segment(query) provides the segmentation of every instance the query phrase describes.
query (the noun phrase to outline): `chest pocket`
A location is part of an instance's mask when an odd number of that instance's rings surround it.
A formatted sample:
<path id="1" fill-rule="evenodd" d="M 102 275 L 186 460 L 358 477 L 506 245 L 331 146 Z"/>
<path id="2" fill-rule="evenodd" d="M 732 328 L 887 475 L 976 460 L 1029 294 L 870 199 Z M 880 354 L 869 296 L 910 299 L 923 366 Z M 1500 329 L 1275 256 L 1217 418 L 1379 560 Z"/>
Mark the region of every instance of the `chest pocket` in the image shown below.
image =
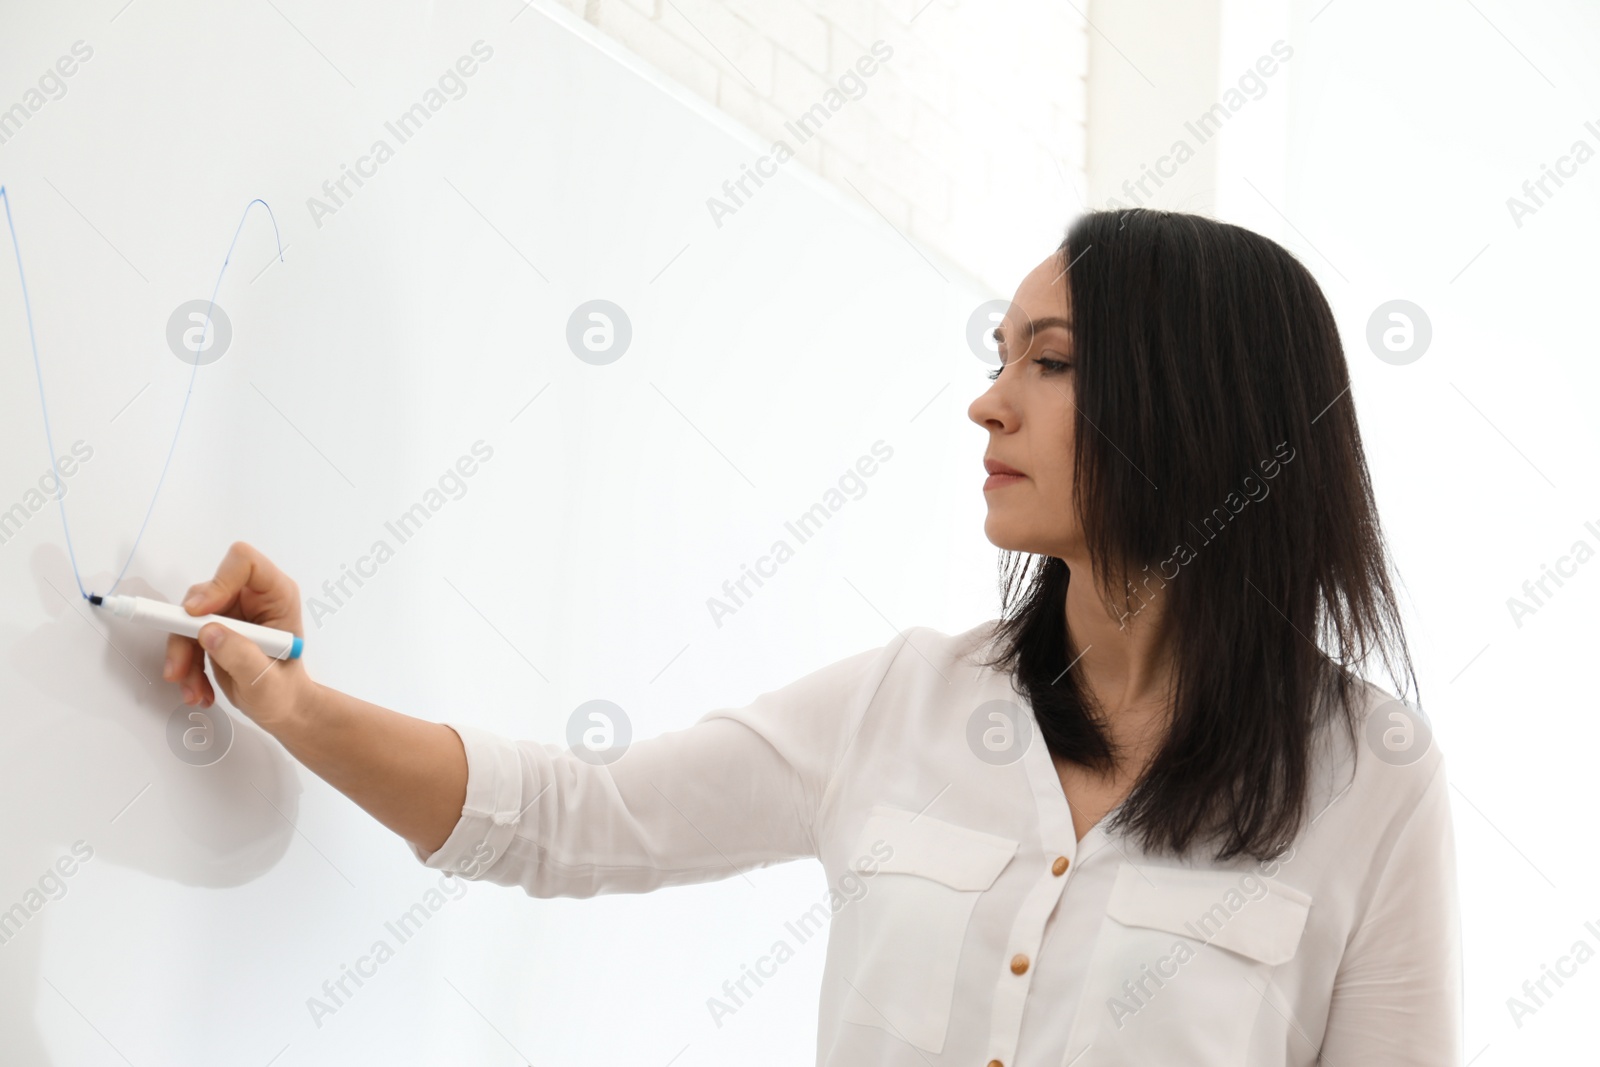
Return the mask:
<path id="1" fill-rule="evenodd" d="M 1313 899 L 1308 894 L 1248 871 L 1190 870 L 1123 863 L 1118 871 L 1087 972 L 1072 1045 L 1089 1047 L 1080 1067 L 1145 1067 L 1153 1063 L 1181 1063 L 1195 1067 L 1233 1067 L 1244 1060 L 1251 1030 L 1269 992 L 1273 968 L 1294 958 Z"/>
<path id="2" fill-rule="evenodd" d="M 853 866 L 866 887 L 864 895 L 852 904 L 855 935 L 855 966 L 843 994 L 841 1017 L 846 1022 L 878 1027 L 923 1050 L 941 1052 L 949 1023 L 956 975 L 972 912 L 979 895 L 990 887 L 1017 850 L 1017 841 L 882 804 L 872 807 L 851 856 Z"/>

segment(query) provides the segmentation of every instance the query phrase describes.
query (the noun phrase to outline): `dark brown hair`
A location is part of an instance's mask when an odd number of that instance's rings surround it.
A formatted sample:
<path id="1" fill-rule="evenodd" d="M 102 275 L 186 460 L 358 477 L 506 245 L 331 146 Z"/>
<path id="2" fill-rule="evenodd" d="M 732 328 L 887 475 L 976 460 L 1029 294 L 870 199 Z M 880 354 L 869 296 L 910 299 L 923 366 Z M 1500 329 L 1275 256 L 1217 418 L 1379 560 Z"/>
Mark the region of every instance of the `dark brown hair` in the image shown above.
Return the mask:
<path id="1" fill-rule="evenodd" d="M 1094 571 L 1112 617 L 1127 618 L 1159 598 L 1175 675 L 1170 725 L 1145 772 L 1107 825 L 1133 833 L 1149 851 L 1183 854 L 1203 840 L 1214 843 L 1219 862 L 1243 855 L 1267 860 L 1290 846 L 1305 821 L 1314 748 L 1322 724 L 1340 718 L 1353 739 L 1364 684 L 1355 672 L 1378 651 L 1391 679 L 1415 678 L 1401 625 L 1335 319 L 1312 274 L 1282 246 L 1249 230 L 1192 214 L 1135 208 L 1091 212 L 1076 219 L 1059 249 L 1070 307 L 1075 401 L 1075 501 Z M 1118 762 L 1090 696 L 1067 667 L 1079 655 L 1064 620 L 1069 570 L 1060 558 L 1005 551 L 1001 559 L 1002 612 L 989 665 L 1010 671 L 1030 702 L 1051 755 L 1104 773 Z"/>

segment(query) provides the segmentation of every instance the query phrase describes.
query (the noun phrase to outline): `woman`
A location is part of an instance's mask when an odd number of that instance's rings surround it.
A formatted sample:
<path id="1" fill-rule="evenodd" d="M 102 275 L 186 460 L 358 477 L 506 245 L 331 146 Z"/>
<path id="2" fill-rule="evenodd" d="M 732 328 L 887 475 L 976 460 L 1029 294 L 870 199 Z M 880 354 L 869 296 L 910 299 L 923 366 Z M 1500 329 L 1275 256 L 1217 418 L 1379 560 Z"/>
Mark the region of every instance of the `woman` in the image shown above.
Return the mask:
<path id="1" fill-rule="evenodd" d="M 1352 673 L 1379 652 L 1391 678 L 1414 678 L 1399 621 L 1334 318 L 1311 275 L 1279 245 L 1246 230 L 1187 214 L 1130 210 L 1089 213 L 1023 282 L 996 332 L 1001 364 L 968 415 L 988 432 L 985 535 L 1011 555 L 1000 617 L 953 636 L 918 627 L 735 708 L 603 756 L 408 717 L 313 683 L 300 660 L 276 664 L 220 624 L 169 642 L 167 673 L 193 702 L 212 703 L 201 645 L 226 696 L 305 764 L 406 839 L 424 865 L 553 897 L 648 891 L 814 855 L 832 888 L 801 934 L 829 931 L 817 1055 L 820 1064 L 1159 1065 L 1456 1065 L 1460 1051 L 1460 957 L 1452 830 L 1441 754 L 1412 708 Z M 298 588 L 255 549 L 238 543 L 184 604 L 301 632 Z M 733 1013 L 761 982 L 761 961 L 708 1007 Z"/>

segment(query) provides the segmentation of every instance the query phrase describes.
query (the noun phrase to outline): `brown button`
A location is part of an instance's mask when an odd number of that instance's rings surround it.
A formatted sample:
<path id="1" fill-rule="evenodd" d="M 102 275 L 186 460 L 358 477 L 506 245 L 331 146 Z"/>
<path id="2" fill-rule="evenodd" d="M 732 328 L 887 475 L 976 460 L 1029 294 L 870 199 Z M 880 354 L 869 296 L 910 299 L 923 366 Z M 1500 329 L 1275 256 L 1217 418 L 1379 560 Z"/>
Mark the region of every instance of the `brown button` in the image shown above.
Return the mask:
<path id="1" fill-rule="evenodd" d="M 1064 856 L 1058 856 L 1055 860 L 1052 866 L 1052 873 L 1056 876 L 1062 876 L 1067 869 L 1070 861 Z"/>
<path id="2" fill-rule="evenodd" d="M 1013 974 L 1020 975 L 1026 972 L 1029 966 L 1029 960 L 1027 956 L 1019 953 L 1012 958 L 1010 965 Z"/>
<path id="3" fill-rule="evenodd" d="M 987 1063 L 987 1067 L 1005 1067 L 999 1059 L 993 1059 Z"/>

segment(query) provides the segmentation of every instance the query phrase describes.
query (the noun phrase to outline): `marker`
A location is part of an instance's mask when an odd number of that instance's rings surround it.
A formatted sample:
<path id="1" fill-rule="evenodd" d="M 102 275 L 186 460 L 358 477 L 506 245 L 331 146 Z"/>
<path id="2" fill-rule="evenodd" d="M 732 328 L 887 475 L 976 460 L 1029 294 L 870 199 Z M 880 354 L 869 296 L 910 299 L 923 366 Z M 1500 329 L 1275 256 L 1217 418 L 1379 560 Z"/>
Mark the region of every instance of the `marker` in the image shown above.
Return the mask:
<path id="1" fill-rule="evenodd" d="M 97 594 L 89 597 L 91 604 L 109 609 L 114 616 L 183 636 L 196 637 L 203 626 L 212 622 L 220 623 L 254 642 L 267 655 L 278 660 L 299 658 L 303 647 L 303 638 L 290 632 L 215 614 L 192 616 L 181 606 L 137 596 L 115 595 L 103 597 Z"/>

